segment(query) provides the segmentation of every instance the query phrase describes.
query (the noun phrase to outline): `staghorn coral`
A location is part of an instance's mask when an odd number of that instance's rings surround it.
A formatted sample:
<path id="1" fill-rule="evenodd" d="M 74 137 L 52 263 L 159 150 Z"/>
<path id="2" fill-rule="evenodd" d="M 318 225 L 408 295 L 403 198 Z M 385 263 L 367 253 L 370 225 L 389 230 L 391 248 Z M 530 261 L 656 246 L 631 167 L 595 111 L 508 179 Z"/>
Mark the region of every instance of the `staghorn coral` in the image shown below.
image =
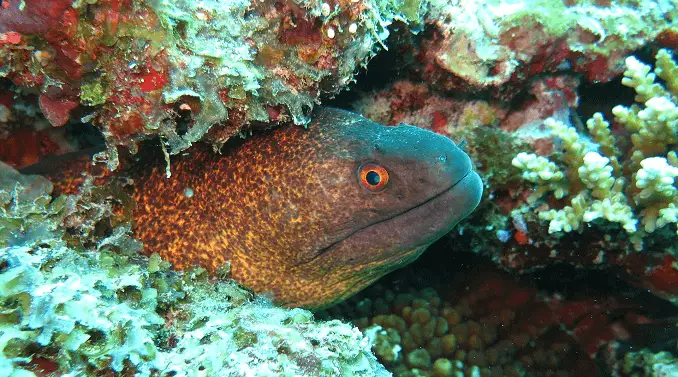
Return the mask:
<path id="1" fill-rule="evenodd" d="M 72 198 L 63 196 L 53 199 L 50 195 L 52 185 L 42 177 L 21 175 L 6 165 L 0 165 L 0 311 L 0 376 L 31 377 L 52 371 L 64 376 L 94 376 L 106 374 L 145 376 L 328 376 L 385 377 L 389 376 L 370 351 L 369 343 L 357 329 L 340 321 L 314 322 L 312 313 L 305 310 L 275 308 L 266 299 L 256 298 L 232 281 L 207 281 L 207 275 L 200 269 L 178 274 L 168 270 L 169 265 L 156 255 L 146 258 L 138 254 L 140 243 L 128 237 L 129 226 L 120 225 L 88 251 L 65 243 L 66 233 L 62 223 Z"/>
<path id="2" fill-rule="evenodd" d="M 549 233 L 583 231 L 585 224 L 601 219 L 620 224 L 630 236 L 637 250 L 642 249 L 642 240 L 645 235 L 672 223 L 678 223 L 678 190 L 675 185 L 675 179 L 678 175 L 678 157 L 673 149 L 678 141 L 678 84 L 676 73 L 678 66 L 667 49 L 657 52 L 657 61 L 654 73 L 650 73 L 651 67 L 632 57 L 627 58 L 622 84 L 635 89 L 637 103 L 629 107 L 616 106 L 612 111 L 618 124 L 622 125 L 630 135 L 631 147 L 628 152 L 623 152 L 611 132 L 610 125 L 599 112 L 586 122 L 590 140 L 574 128 L 552 118 L 544 123 L 562 143 L 563 153 L 557 156 L 557 164 L 548 158 L 525 152 L 518 154 L 513 161 L 513 165 L 521 169 L 523 178 L 537 185 L 537 189 L 527 201 L 533 203 L 547 192 L 552 192 L 555 199 L 567 199 L 570 203 L 561 209 L 553 209 L 539 212 L 539 218 L 549 221 Z M 658 77 L 664 84 L 657 82 Z"/>

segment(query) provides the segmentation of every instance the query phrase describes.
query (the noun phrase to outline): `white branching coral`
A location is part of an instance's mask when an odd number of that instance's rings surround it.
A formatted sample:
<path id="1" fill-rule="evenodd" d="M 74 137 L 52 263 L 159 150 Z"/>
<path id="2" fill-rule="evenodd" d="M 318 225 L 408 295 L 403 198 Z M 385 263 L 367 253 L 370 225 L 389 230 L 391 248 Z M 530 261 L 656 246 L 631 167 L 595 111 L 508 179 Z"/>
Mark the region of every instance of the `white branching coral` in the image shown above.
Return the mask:
<path id="1" fill-rule="evenodd" d="M 675 181 L 678 176 L 678 157 L 673 149 L 678 143 L 678 65 L 668 50 L 659 50 L 655 69 L 633 57 L 627 59 L 622 84 L 635 89 L 637 105 L 614 107 L 613 112 L 617 123 L 624 126 L 630 136 L 632 148 L 626 155 L 622 153 L 616 143 L 609 124 L 599 112 L 586 122 L 590 142 L 575 128 L 551 118 L 544 123 L 561 143 L 563 151 L 556 160 L 530 153 L 520 153 L 513 160 L 513 165 L 521 169 L 523 179 L 538 185 L 528 202 L 533 203 L 550 191 L 556 199 L 565 199 L 571 194 L 569 204 L 560 209 L 552 209 L 539 213 L 540 219 L 549 220 L 549 233 L 582 231 L 584 224 L 600 219 L 619 224 L 629 233 L 636 249 L 642 249 L 642 237 L 669 224 L 678 224 L 678 188 Z"/>
<path id="2" fill-rule="evenodd" d="M 527 199 L 529 202 L 533 202 L 547 192 L 553 192 L 556 199 L 561 199 L 568 193 L 567 186 L 564 181 L 565 176 L 563 172 L 559 170 L 557 166 L 546 158 L 532 154 L 521 152 L 514 158 L 513 162 L 514 166 L 518 167 L 523 170 L 522 174 L 522 178 L 538 185 L 537 191 Z"/>

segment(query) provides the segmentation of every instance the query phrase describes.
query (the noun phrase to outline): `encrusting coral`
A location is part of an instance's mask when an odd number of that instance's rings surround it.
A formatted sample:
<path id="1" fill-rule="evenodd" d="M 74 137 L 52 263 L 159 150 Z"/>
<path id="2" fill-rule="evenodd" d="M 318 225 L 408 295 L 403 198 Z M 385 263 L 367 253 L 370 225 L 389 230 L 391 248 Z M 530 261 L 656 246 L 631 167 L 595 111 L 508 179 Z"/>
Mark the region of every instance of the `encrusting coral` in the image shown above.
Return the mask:
<path id="1" fill-rule="evenodd" d="M 122 371 L 126 362 L 142 370 L 142 363 L 153 359 L 157 351 L 152 339 L 151 329 L 165 323 L 155 311 L 158 301 L 158 289 L 151 287 L 149 273 L 141 271 L 141 265 L 129 263 L 130 255 L 116 255 L 111 250 L 121 248 L 133 253 L 138 251 L 140 244 L 126 237 L 128 228 L 122 227 L 100 244 L 95 252 L 78 252 L 69 247 L 61 238 L 64 232 L 59 226 L 70 198 L 60 197 L 53 200 L 50 195 L 52 187 L 50 182 L 40 176 L 23 176 L 3 164 L 0 170 L 0 321 L 0 362 L 11 375 L 33 375 L 21 365 L 30 364 L 32 357 L 55 358 L 62 370 L 74 373 L 91 368 L 98 370 L 108 368 L 117 372 Z"/>
<path id="2" fill-rule="evenodd" d="M 65 125 L 71 117 L 93 124 L 102 131 L 109 147 L 109 168 L 117 167 L 117 146 L 126 146 L 133 150 L 143 137 L 161 135 L 168 153 L 178 153 L 203 138 L 218 146 L 240 132 L 291 120 L 295 124 L 308 124 L 311 111 L 322 94 L 335 93 L 347 86 L 359 66 L 365 64 L 383 44 L 389 33 L 386 27 L 395 19 L 404 19 L 399 8 L 408 8 L 406 2 L 356 1 L 345 4 L 317 1 L 182 1 L 98 1 L 94 3 L 68 0 L 22 2 L 4 1 L 0 18 L 0 78 L 12 80 L 14 92 L 26 91 L 38 94 L 38 104 L 46 118 L 55 128 Z M 406 9 L 416 22 L 419 9 Z"/>
<path id="3" fill-rule="evenodd" d="M 187 318 L 180 327 L 175 325 L 178 339 L 176 346 L 167 352 L 160 353 L 152 365 L 164 376 L 202 376 L 201 370 L 206 370 L 210 376 L 357 376 L 386 377 L 390 375 L 378 362 L 370 350 L 370 344 L 358 329 L 337 320 L 319 323 L 314 321 L 312 312 L 301 309 L 285 310 L 271 305 L 269 301 L 261 298 L 253 300 L 232 282 L 214 284 L 210 282 L 195 285 L 199 290 L 191 294 L 190 303 L 176 307 L 176 312 Z"/>
<path id="4" fill-rule="evenodd" d="M 619 105 L 612 109 L 616 123 L 622 125 L 630 136 L 631 146 L 629 152 L 623 152 L 619 142 L 601 113 L 597 113 L 585 123 L 590 134 L 586 137 L 575 128 L 553 118 L 547 119 L 544 123 L 562 144 L 563 153 L 556 156 L 554 160 L 531 153 L 522 152 L 513 159 L 513 165 L 521 169 L 523 178 L 537 185 L 537 189 L 527 201 L 533 203 L 548 192 L 552 192 L 555 199 L 567 199 L 570 203 L 561 209 L 542 210 L 538 217 L 549 222 L 549 233 L 582 231 L 585 224 L 601 219 L 620 224 L 629 235 L 637 250 L 642 249 L 642 240 L 645 235 L 672 223 L 678 223 L 678 190 L 675 185 L 675 179 L 678 175 L 678 157 L 672 149 L 678 142 L 678 65 L 668 50 L 662 49 L 656 55 L 656 66 L 654 70 L 634 57 L 627 58 L 622 84 L 635 89 L 637 104 L 628 107 Z"/>
<path id="5" fill-rule="evenodd" d="M 56 372 L 63 376 L 101 375 L 108 373 L 140 376 L 336 376 L 385 377 L 390 375 L 377 361 L 366 338 L 355 328 L 339 321 L 315 322 L 309 310 L 276 308 L 265 299 L 255 297 L 230 280 L 209 281 L 205 270 L 199 269 L 179 274 L 168 269 L 169 265 L 156 255 L 146 258 L 138 254 L 140 243 L 128 237 L 129 227 L 121 224 L 91 250 L 83 250 L 64 241 L 65 227 L 60 225 L 71 198 L 62 196 L 52 200 L 50 182 L 39 176 L 23 176 L 5 165 L 0 165 L 0 377 L 28 377 Z"/>
<path id="6" fill-rule="evenodd" d="M 663 35 L 673 36 L 671 22 L 676 16 L 676 0 L 618 1 L 614 2 L 521 0 L 505 5 L 504 1 L 370 0 L 334 1 L 313 0 L 143 1 L 4 0 L 0 17 L 0 77 L 12 83 L 7 92 L 36 95 L 35 104 L 54 128 L 70 123 L 91 123 L 105 134 L 110 169 L 118 166 L 116 145 L 136 149 L 139 141 L 150 136 L 161 136 L 168 154 L 180 153 L 199 139 L 220 146 L 233 136 L 290 120 L 297 124 L 308 124 L 310 111 L 324 97 L 336 94 L 354 80 L 354 73 L 389 43 L 393 52 L 404 50 L 389 34 L 400 29 L 407 35 L 428 29 L 417 49 L 421 65 L 417 65 L 423 79 L 447 90 L 462 91 L 494 90 L 505 91 L 508 86 L 520 88 L 534 75 L 553 72 L 568 64 L 592 81 L 607 81 L 618 73 L 619 63 L 626 54 Z M 7 118 L 14 101 L 0 98 L 0 120 Z"/>
<path id="7" fill-rule="evenodd" d="M 11 247 L 0 251 L 0 262 L 4 267 L 0 280 L 0 297 L 3 316 L 0 326 L 3 334 L 0 346 L 5 361 L 13 369 L 22 370 L 20 365 L 31 363 L 31 347 L 42 347 L 56 349 L 54 356 L 49 351 L 35 352 L 43 358 L 55 357 L 62 371 L 69 371 L 70 375 L 90 369 L 122 372 L 127 362 L 142 372 L 149 369 L 143 365 L 155 358 L 157 350 L 153 342 L 152 328 L 163 325 L 164 321 L 155 311 L 157 303 L 157 289 L 150 287 L 148 274 L 142 271 L 139 265 L 125 264 L 124 259 L 101 250 L 99 256 L 74 252 L 64 244 L 55 240 L 42 240 L 43 244 L 37 244 Z"/>
<path id="8" fill-rule="evenodd" d="M 678 360 L 675 355 L 667 351 L 653 352 L 644 348 L 643 350 L 626 354 L 623 361 L 613 373 L 612 376 L 617 377 L 621 376 L 644 377 L 663 377 L 672 376 L 678 374 Z"/>
<path id="9" fill-rule="evenodd" d="M 581 73 L 586 80 L 592 82 L 606 82 L 619 75 L 623 59 L 633 51 L 654 40 L 664 32 L 669 32 L 677 9 L 674 1 L 656 0 L 651 1 L 525 0 L 507 1 L 497 0 L 465 1 L 448 1 L 430 0 L 426 22 L 430 30 L 421 44 L 422 79 L 438 87 L 449 91 L 491 89 L 510 92 L 528 82 L 529 77 L 558 70 L 561 65 L 567 65 L 569 70 Z"/>

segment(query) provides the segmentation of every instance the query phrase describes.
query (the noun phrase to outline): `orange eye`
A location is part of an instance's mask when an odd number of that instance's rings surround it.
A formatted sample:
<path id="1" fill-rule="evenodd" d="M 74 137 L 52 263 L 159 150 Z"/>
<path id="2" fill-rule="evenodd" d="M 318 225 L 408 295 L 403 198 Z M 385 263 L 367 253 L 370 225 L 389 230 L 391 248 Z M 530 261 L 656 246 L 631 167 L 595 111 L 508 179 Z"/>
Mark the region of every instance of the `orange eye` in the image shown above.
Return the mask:
<path id="1" fill-rule="evenodd" d="M 384 189 L 389 180 L 389 175 L 386 169 L 382 166 L 375 164 L 369 163 L 371 164 L 366 164 L 360 167 L 359 172 L 360 182 L 362 186 L 371 191 L 376 192 L 380 191 Z"/>

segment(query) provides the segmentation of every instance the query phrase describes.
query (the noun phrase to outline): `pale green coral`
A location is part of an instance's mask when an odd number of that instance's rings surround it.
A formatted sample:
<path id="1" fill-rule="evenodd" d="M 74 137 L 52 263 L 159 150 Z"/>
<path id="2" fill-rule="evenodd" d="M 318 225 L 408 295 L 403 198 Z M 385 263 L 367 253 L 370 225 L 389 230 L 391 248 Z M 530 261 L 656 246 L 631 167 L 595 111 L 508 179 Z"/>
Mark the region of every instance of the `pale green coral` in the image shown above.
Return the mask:
<path id="1" fill-rule="evenodd" d="M 370 344 L 358 329 L 337 320 L 319 323 L 313 322 L 313 313 L 300 309 L 283 309 L 272 306 L 267 300 L 259 299 L 242 304 L 234 304 L 233 292 L 243 292 L 233 283 L 226 282 L 215 285 L 205 285 L 193 296 L 188 304 L 180 306 L 178 310 L 188 312 L 191 320 L 176 328 L 182 335 L 176 347 L 169 352 L 160 354 L 154 364 L 162 376 L 188 377 L 205 375 L 201 370 L 210 371 L 210 376 L 319 376 L 377 376 L 386 377 L 391 375 L 376 360 L 370 349 Z"/>
<path id="2" fill-rule="evenodd" d="M 62 370 L 77 374 L 90 369 L 109 369 L 120 373 L 126 363 L 144 371 L 144 363 L 153 359 L 157 351 L 152 339 L 151 328 L 165 323 L 156 313 L 157 291 L 149 285 L 149 274 L 138 265 L 128 263 L 129 257 L 110 253 L 110 249 L 124 245 L 131 253 L 139 250 L 139 244 L 126 237 L 129 228 L 121 227 L 109 238 L 99 244 L 96 252 L 79 252 L 69 248 L 61 238 L 63 231 L 59 226 L 66 198 L 51 200 L 52 185 L 42 177 L 21 175 L 4 164 L 0 165 L 0 264 L 0 362 L 14 375 L 33 375 L 23 366 L 33 356 L 25 351 L 31 347 L 48 347 L 57 351 L 54 356 Z"/>
<path id="3" fill-rule="evenodd" d="M 430 0 L 427 22 L 439 28 L 444 39 L 432 60 L 442 68 L 477 88 L 496 87 L 510 82 L 523 65 L 540 60 L 538 52 L 554 41 L 561 43 L 578 57 L 574 63 L 578 70 L 594 76 L 600 63 L 606 64 L 609 71 L 616 71 L 621 58 L 627 53 L 640 48 L 655 39 L 657 34 L 673 22 L 678 9 L 674 0 L 613 1 L 609 6 L 601 6 L 597 1 L 517 0 L 510 1 L 500 0 L 464 1 Z M 635 79 L 645 82 L 649 81 L 647 77 L 640 75 Z"/>
<path id="4" fill-rule="evenodd" d="M 311 312 L 300 309 L 286 309 L 275 307 L 265 300 L 256 299 L 233 282 L 201 282 L 192 277 L 200 274 L 186 275 L 189 300 L 184 304 L 172 306 L 171 313 L 180 313 L 184 321 L 173 320 L 169 327 L 165 327 L 165 320 L 157 314 L 158 292 L 151 284 L 155 281 L 147 268 L 120 255 L 102 250 L 95 252 L 79 252 L 65 246 L 61 241 L 53 240 L 53 246 L 17 247 L 0 249 L 0 263 L 8 265 L 0 276 L 0 368 L 14 376 L 34 376 L 29 367 L 32 357 L 37 356 L 57 362 L 64 376 L 96 375 L 107 370 L 122 373 L 136 370 L 136 376 L 327 376 L 386 377 L 391 376 L 377 361 L 366 338 L 355 328 L 341 321 L 315 322 Z M 166 351 L 160 349 L 154 341 L 168 329 L 178 340 L 176 346 Z M 36 348 L 41 351 L 37 354 L 28 350 Z"/>
<path id="5" fill-rule="evenodd" d="M 544 157 L 522 152 L 513 159 L 513 165 L 522 170 L 522 178 L 530 182 L 537 184 L 537 190 L 528 198 L 528 202 L 532 203 L 538 199 L 546 192 L 553 192 L 555 197 L 559 200 L 569 193 L 565 180 L 564 182 L 565 175 L 555 164 Z"/>
<path id="6" fill-rule="evenodd" d="M 643 349 L 639 351 L 629 352 L 624 355 L 624 359 L 621 363 L 620 372 L 627 376 L 638 377 L 658 377 L 673 376 L 678 374 L 678 360 L 673 353 L 664 351 L 658 352 L 653 352 L 648 349 Z"/>
<path id="7" fill-rule="evenodd" d="M 358 11 L 360 15 L 350 42 L 341 48 L 341 57 L 332 69 L 326 69 L 320 64 L 305 61 L 296 50 L 292 51 L 281 41 L 279 21 L 269 15 L 278 12 L 271 4 L 242 0 L 220 1 L 209 0 L 198 2 L 182 0 L 176 1 L 149 1 L 167 33 L 167 53 L 171 71 L 170 83 L 163 93 L 164 103 L 176 103 L 182 97 L 192 97 L 200 100 L 201 110 L 197 114 L 192 125 L 183 136 L 161 124 L 168 119 L 162 118 L 149 127 L 159 129 L 167 140 L 170 152 L 177 153 L 202 137 L 212 126 L 229 120 L 229 111 L 238 104 L 247 104 L 247 121 L 269 122 L 269 114 L 265 106 L 286 105 L 294 124 L 307 124 L 310 120 L 310 111 L 317 102 L 318 90 L 309 90 L 311 83 L 325 82 L 324 89 L 330 92 L 336 91 L 350 82 L 359 64 L 365 64 L 383 44 L 389 33 L 386 27 L 401 14 L 396 10 L 410 3 L 381 2 L 369 3 Z M 330 5 L 318 0 L 299 0 L 290 3 L 290 7 L 334 24 L 338 32 L 351 27 L 337 14 L 345 12 L 338 3 L 324 15 L 321 7 Z M 276 60 L 265 64 L 267 51 L 274 51 L 281 56 Z M 294 15 L 301 18 L 301 12 Z"/>
<path id="8" fill-rule="evenodd" d="M 616 122 L 624 126 L 630 135 L 632 148 L 624 157 L 611 133 L 610 126 L 599 112 L 587 121 L 591 142 L 574 128 L 552 118 L 546 120 L 545 124 L 562 144 L 563 152 L 558 158 L 557 163 L 548 158 L 527 153 L 521 153 L 514 158 L 513 165 L 521 169 L 523 178 L 538 185 L 530 203 L 547 192 L 553 192 L 555 199 L 562 199 L 565 193 L 571 193 L 570 204 L 558 210 L 552 209 L 539 213 L 540 218 L 549 221 L 549 233 L 582 231 L 585 224 L 602 218 L 610 222 L 619 223 L 630 236 L 637 250 L 642 247 L 642 237 L 670 223 L 677 223 L 678 189 L 675 184 L 678 173 L 678 158 L 672 148 L 678 143 L 678 80 L 675 76 L 678 66 L 667 50 L 660 50 L 657 56 L 657 66 L 654 70 L 634 57 L 626 58 L 626 68 L 622 84 L 634 88 L 638 103 L 629 107 L 617 106 L 613 109 Z M 664 80 L 664 85 L 656 81 L 658 77 Z"/>
<path id="9" fill-rule="evenodd" d="M 47 179 L 37 176 L 28 176 L 22 175 L 4 163 L 0 163 L 0 248 L 9 246 L 10 244 L 21 243 L 28 239 L 34 239 L 40 237 L 50 238 L 60 233 L 55 224 L 63 217 L 63 209 L 70 203 L 65 196 L 52 201 L 50 194 L 52 190 L 52 184 Z"/>
<path id="10" fill-rule="evenodd" d="M 144 361 L 153 360 L 157 351 L 152 338 L 151 327 L 165 323 L 155 312 L 157 291 L 148 285 L 148 276 L 135 265 L 115 270 L 95 265 L 96 259 L 107 256 L 102 249 L 101 255 L 74 252 L 59 241 L 52 240 L 55 244 L 49 247 L 41 246 L 28 246 L 0 249 L 0 262 L 7 266 L 0 277 L 0 299 L 4 315 L 0 327 L 5 335 L 9 329 L 16 336 L 6 340 L 1 357 L 14 359 L 23 353 L 17 344 L 55 347 L 58 351 L 56 358 L 62 370 L 77 374 L 90 368 L 105 369 L 122 372 L 125 362 L 144 370 Z M 139 298 L 125 299 L 131 290 L 137 292 Z M 16 362 L 12 362 L 14 368 L 18 368 Z"/>

